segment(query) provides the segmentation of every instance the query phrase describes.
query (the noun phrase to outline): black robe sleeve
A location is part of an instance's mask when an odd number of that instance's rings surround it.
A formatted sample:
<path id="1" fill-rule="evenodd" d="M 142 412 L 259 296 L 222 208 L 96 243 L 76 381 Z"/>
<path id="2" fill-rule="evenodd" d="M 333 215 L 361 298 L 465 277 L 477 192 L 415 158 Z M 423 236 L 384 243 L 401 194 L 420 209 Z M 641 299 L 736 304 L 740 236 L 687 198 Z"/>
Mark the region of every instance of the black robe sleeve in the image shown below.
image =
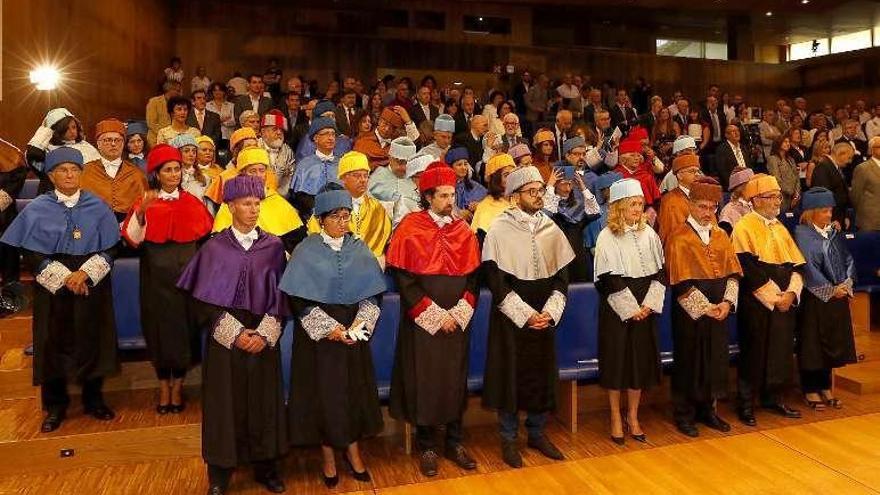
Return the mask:
<path id="1" fill-rule="evenodd" d="M 407 312 L 421 302 L 423 299 L 428 297 L 426 292 L 419 283 L 416 276 L 405 270 L 397 268 L 389 267 L 398 289 L 403 307 Z"/>
<path id="2" fill-rule="evenodd" d="M 290 193 L 290 202 L 299 213 L 302 219 L 307 220 L 312 214 L 315 201 L 315 197 L 304 192 L 296 192 L 294 193 Z"/>
<path id="3" fill-rule="evenodd" d="M 298 228 L 284 234 L 280 237 L 283 243 L 285 251 L 291 254 L 298 244 L 308 236 L 308 232 L 305 224 Z"/>
<path id="4" fill-rule="evenodd" d="M 507 279 L 508 275 L 499 269 L 497 265 L 494 261 L 484 261 L 483 266 L 486 284 L 492 293 L 492 300 L 493 306 L 499 306 L 513 289 Z"/>
<path id="5" fill-rule="evenodd" d="M 764 269 L 761 262 L 752 253 L 738 253 L 737 256 L 743 271 L 744 277 L 741 283 L 741 292 L 753 293 L 768 282 L 771 279 L 769 274 Z"/>

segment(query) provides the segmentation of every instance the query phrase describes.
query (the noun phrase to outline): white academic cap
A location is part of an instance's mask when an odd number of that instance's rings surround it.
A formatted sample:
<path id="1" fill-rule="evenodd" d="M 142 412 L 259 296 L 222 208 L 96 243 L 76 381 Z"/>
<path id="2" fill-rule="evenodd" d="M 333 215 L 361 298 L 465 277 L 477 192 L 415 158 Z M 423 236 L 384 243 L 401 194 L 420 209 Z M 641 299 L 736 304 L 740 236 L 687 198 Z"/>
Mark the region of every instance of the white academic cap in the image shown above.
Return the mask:
<path id="1" fill-rule="evenodd" d="M 532 166 L 528 166 L 517 168 L 508 175 L 505 191 L 505 195 L 509 196 L 525 185 L 534 182 L 539 182 L 543 185 L 544 181 L 540 173 L 536 167 Z"/>
<path id="2" fill-rule="evenodd" d="M 424 171 L 428 166 L 428 165 L 437 160 L 432 155 L 425 153 L 420 153 L 409 158 L 406 168 L 406 177 L 411 178 L 417 174 Z"/>
<path id="3" fill-rule="evenodd" d="M 693 137 L 685 135 L 682 135 L 675 139 L 673 143 L 673 147 L 672 151 L 673 155 L 677 154 L 682 151 L 689 148 L 697 149 L 696 143 Z"/>
<path id="4" fill-rule="evenodd" d="M 416 145 L 411 139 L 405 136 L 394 139 L 391 143 L 389 153 L 389 157 L 401 160 L 409 160 L 416 152 Z"/>
<path id="5" fill-rule="evenodd" d="M 615 181 L 610 187 L 610 193 L 609 202 L 613 203 L 619 200 L 631 197 L 644 196 L 644 195 L 640 182 L 634 179 L 628 178 Z"/>
<path id="6" fill-rule="evenodd" d="M 70 111 L 63 107 L 59 107 L 49 111 L 46 116 L 43 123 L 44 127 L 50 128 L 65 117 L 72 117 L 73 115 Z"/>
<path id="7" fill-rule="evenodd" d="M 445 114 L 441 114 L 434 120 L 434 131 L 443 131 L 447 132 L 454 133 L 455 129 L 455 123 L 454 119 L 451 115 Z"/>

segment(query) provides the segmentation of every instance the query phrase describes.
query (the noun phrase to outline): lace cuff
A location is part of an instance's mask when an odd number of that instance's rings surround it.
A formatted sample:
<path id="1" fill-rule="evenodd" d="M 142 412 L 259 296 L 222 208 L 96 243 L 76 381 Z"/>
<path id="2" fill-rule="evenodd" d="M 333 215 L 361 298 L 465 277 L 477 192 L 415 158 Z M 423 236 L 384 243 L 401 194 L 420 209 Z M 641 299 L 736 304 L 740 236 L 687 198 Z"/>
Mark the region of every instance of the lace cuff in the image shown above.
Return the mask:
<path id="1" fill-rule="evenodd" d="M 558 291 L 554 290 L 550 297 L 547 300 L 544 305 L 542 312 L 546 312 L 550 315 L 554 322 L 554 326 L 560 323 L 565 308 L 566 300 L 566 296 Z"/>
<path id="2" fill-rule="evenodd" d="M 598 203 L 597 199 L 589 189 L 585 189 L 582 191 L 584 198 L 584 209 L 586 214 L 591 216 L 601 214 L 601 209 Z"/>
<path id="3" fill-rule="evenodd" d="M 46 150 L 50 143 L 51 139 L 53 135 L 53 131 L 50 127 L 39 126 L 36 131 L 32 138 L 29 140 L 27 144 L 34 147 L 42 150 Z"/>
<path id="4" fill-rule="evenodd" d="M 449 315 L 456 321 L 463 331 L 466 329 L 469 324 L 474 313 L 474 309 L 465 299 L 460 299 L 452 308 L 448 310 Z"/>
<path id="5" fill-rule="evenodd" d="M 66 280 L 72 272 L 65 266 L 59 262 L 55 261 L 51 261 L 35 278 L 36 282 L 40 284 L 51 293 L 54 294 L 62 287 L 63 287 Z"/>
<path id="6" fill-rule="evenodd" d="M 835 290 L 835 286 L 829 285 L 824 285 L 822 286 L 812 287 L 808 287 L 809 292 L 818 298 L 823 302 L 828 302 L 833 296 Z"/>
<path id="7" fill-rule="evenodd" d="M 620 317 L 621 321 L 627 321 L 640 312 L 640 306 L 629 288 L 624 289 L 608 296 L 608 303 L 615 312 Z"/>
<path id="8" fill-rule="evenodd" d="M 848 277 L 841 285 L 843 285 L 847 292 L 850 298 L 854 296 L 853 289 L 853 279 Z"/>
<path id="9" fill-rule="evenodd" d="M 646 307 L 650 308 L 653 312 L 658 314 L 662 313 L 665 299 L 666 286 L 655 280 L 650 283 L 649 289 L 642 303 Z"/>
<path id="10" fill-rule="evenodd" d="M 537 312 L 533 308 L 523 301 L 519 295 L 512 291 L 510 291 L 499 306 L 499 310 L 513 322 L 516 327 L 520 328 L 524 328 L 528 320 Z"/>
<path id="11" fill-rule="evenodd" d="M 775 304 L 780 300 L 780 290 L 777 284 L 772 280 L 767 280 L 769 281 L 756 290 L 753 294 L 759 301 L 764 306 L 772 312 L 775 308 Z"/>
<path id="12" fill-rule="evenodd" d="M 727 301 L 731 306 L 731 311 L 735 312 L 738 303 L 739 281 L 735 278 L 729 278 L 726 283 L 725 291 L 723 297 L 723 301 Z"/>
<path id="13" fill-rule="evenodd" d="M 4 211 L 15 201 L 5 190 L 0 190 L 0 211 Z"/>
<path id="14" fill-rule="evenodd" d="M 360 302 L 357 314 L 355 319 L 363 322 L 368 334 L 372 334 L 380 314 L 380 308 L 371 301 L 367 299 Z"/>
<path id="15" fill-rule="evenodd" d="M 429 306 L 414 319 L 415 323 L 431 335 L 435 334 L 441 329 L 443 322 L 449 313 L 432 301 Z"/>
<path id="16" fill-rule="evenodd" d="M 137 212 L 133 213 L 126 226 L 125 235 L 127 240 L 136 246 L 141 244 L 145 240 L 146 226 L 146 221 L 144 225 L 140 224 L 137 217 Z"/>
<path id="17" fill-rule="evenodd" d="M 313 341 L 318 341 L 327 337 L 332 333 L 334 329 L 342 325 L 320 308 L 316 306 L 311 309 L 306 315 L 301 318 L 301 322 L 305 331 Z"/>
<path id="18" fill-rule="evenodd" d="M 262 319 L 260 323 L 255 329 L 256 333 L 264 337 L 269 347 L 275 347 L 276 344 L 281 334 L 282 327 L 280 321 L 276 317 L 266 314 Z"/>
<path id="19" fill-rule="evenodd" d="M 86 273 L 92 282 L 93 286 L 98 284 L 110 271 L 111 267 L 107 260 L 102 256 L 96 253 L 80 266 L 80 270 Z"/>
<path id="20" fill-rule="evenodd" d="M 697 320 L 706 314 L 712 306 L 710 302 L 702 292 L 695 288 L 692 289 L 677 299 L 679 303 L 692 320 Z"/>
<path id="21" fill-rule="evenodd" d="M 548 190 L 543 197 L 544 201 L 544 210 L 552 214 L 558 213 L 558 204 L 561 199 L 560 197 L 556 195 L 554 191 Z"/>
<path id="22" fill-rule="evenodd" d="M 233 345 L 240 334 L 244 329 L 243 325 L 235 318 L 227 312 L 224 312 L 220 319 L 215 323 L 212 335 L 215 341 L 227 349 L 232 349 Z"/>
<path id="23" fill-rule="evenodd" d="M 803 279 L 799 273 L 794 272 L 791 276 L 790 282 L 785 292 L 791 292 L 795 294 L 795 301 L 799 305 L 801 292 L 803 288 Z"/>

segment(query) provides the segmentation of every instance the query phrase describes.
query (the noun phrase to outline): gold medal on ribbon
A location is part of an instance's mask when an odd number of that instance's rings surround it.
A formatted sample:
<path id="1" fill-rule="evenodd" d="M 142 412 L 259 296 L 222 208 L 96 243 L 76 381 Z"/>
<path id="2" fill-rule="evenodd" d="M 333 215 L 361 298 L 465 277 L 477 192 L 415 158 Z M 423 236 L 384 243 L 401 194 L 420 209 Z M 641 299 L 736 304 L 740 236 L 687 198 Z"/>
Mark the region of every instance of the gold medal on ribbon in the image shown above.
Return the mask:
<path id="1" fill-rule="evenodd" d="M 77 227 L 76 229 L 75 227 L 72 233 L 72 236 L 74 240 L 80 240 L 82 237 L 82 231 Z"/>

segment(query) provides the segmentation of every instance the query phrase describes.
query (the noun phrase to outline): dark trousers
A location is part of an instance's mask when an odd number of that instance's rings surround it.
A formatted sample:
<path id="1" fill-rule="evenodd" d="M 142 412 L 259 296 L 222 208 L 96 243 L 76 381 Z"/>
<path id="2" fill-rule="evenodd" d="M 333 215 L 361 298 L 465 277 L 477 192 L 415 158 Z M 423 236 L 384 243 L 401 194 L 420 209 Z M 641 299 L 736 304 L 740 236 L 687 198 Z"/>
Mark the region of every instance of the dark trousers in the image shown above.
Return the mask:
<path id="1" fill-rule="evenodd" d="M 673 411 L 674 419 L 676 423 L 693 424 L 697 419 L 709 416 L 715 412 L 715 407 L 714 400 L 706 401 L 696 401 L 689 399 L 683 394 L 679 394 L 673 389 L 672 393 Z"/>
<path id="2" fill-rule="evenodd" d="M 18 282 L 20 278 L 20 254 L 18 248 L 13 247 L 5 244 L 0 244 L 0 276 L 2 276 L 2 283 L 5 285 L 14 282 Z"/>
<path id="3" fill-rule="evenodd" d="M 227 489 L 228 485 L 235 468 L 228 468 L 208 464 L 208 477 L 210 486 L 219 486 Z M 269 476 L 277 474 L 277 469 L 276 460 L 272 459 L 252 463 L 254 477 L 259 480 Z"/>
<path id="4" fill-rule="evenodd" d="M 185 377 L 187 373 L 187 369 L 167 368 L 163 368 L 161 369 L 157 368 L 156 371 L 157 379 L 162 380 L 180 379 Z"/>
<path id="5" fill-rule="evenodd" d="M 433 450 L 437 450 L 437 437 L 440 426 L 430 426 L 416 425 L 416 443 L 419 451 Z M 445 424 L 445 446 L 448 448 L 461 444 L 462 438 L 462 424 L 460 419 L 449 423 Z"/>
<path id="6" fill-rule="evenodd" d="M 740 373 L 737 379 L 737 405 L 740 410 L 754 407 L 755 394 L 759 393 L 760 404 L 764 406 L 770 406 L 781 402 L 781 393 L 778 391 L 772 391 L 764 389 L 755 391 L 751 381 Z"/>
<path id="7" fill-rule="evenodd" d="M 55 412 L 66 410 L 70 402 L 70 399 L 67 388 L 67 380 L 63 378 L 59 378 L 45 381 L 41 386 L 41 395 L 43 407 L 46 411 Z M 82 385 L 82 402 L 85 407 L 96 407 L 104 404 L 102 392 L 103 381 L 103 377 L 85 380 Z"/>
<path id="8" fill-rule="evenodd" d="M 820 369 L 816 370 L 800 370 L 800 382 L 803 393 L 818 393 L 824 390 L 830 390 L 832 378 L 831 369 Z"/>
<path id="9" fill-rule="evenodd" d="M 499 412 L 499 433 L 502 439 L 506 441 L 515 441 L 518 433 L 519 425 L 519 413 Z M 548 413 L 544 412 L 540 413 L 528 412 L 526 413 L 525 427 L 529 438 L 537 438 L 543 435 L 544 429 L 546 425 Z"/>

